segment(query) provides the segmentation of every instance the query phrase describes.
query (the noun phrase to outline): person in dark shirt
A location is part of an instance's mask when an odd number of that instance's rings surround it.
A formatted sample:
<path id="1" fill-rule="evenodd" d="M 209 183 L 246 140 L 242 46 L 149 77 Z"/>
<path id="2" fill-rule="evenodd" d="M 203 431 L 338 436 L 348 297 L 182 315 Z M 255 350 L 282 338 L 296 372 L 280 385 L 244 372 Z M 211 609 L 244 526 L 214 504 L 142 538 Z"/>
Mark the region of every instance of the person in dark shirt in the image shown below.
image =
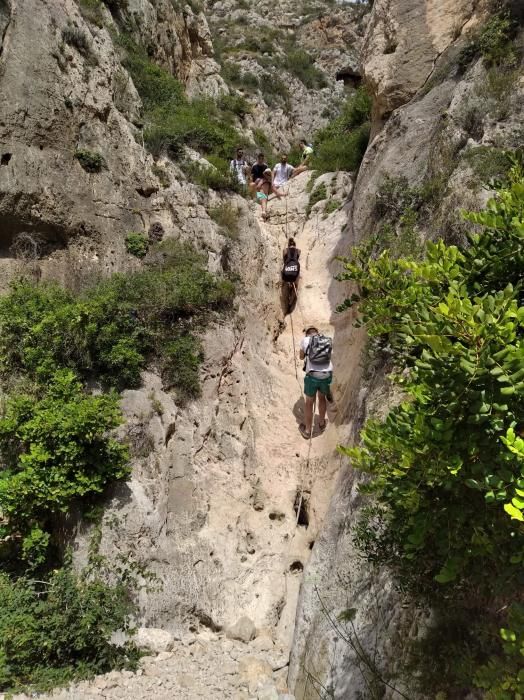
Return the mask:
<path id="1" fill-rule="evenodd" d="M 251 171 L 251 177 L 249 187 L 251 192 L 254 193 L 256 190 L 256 183 L 259 179 L 263 178 L 263 175 L 268 166 L 264 158 L 264 153 L 260 152 L 257 156 L 257 162 L 252 166 Z"/>

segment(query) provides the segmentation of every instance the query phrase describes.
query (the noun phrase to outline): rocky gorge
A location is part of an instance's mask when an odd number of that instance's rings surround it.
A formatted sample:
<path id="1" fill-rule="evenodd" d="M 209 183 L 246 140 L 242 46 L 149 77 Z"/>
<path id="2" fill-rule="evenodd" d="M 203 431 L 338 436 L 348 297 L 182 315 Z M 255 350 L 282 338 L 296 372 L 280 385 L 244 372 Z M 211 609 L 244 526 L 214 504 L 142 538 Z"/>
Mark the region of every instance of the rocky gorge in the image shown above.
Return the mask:
<path id="1" fill-rule="evenodd" d="M 344 269 L 340 258 L 367 239 L 389 235 L 390 248 L 416 247 L 425 240 L 464 244 L 466 229 L 460 209 L 480 210 L 508 168 L 505 153 L 521 148 L 524 95 L 522 11 L 518 3 L 414 0 L 376 0 L 372 3 L 249 3 L 226 1 L 184 4 L 165 0 L 0 0 L 0 81 L 3 97 L 0 124 L 1 289 L 4 294 L 21 274 L 39 285 L 52 280 L 76 292 L 115 273 L 138 274 L 149 261 L 129 254 L 129 233 L 139 231 L 153 252 L 156 240 L 189 242 L 203 254 L 208 272 L 235 280 L 237 299 L 227 314 L 213 317 L 201 334 L 200 394 L 187 401 L 167 387 L 155 362 L 142 369 L 140 385 L 122 389 L 118 398 L 124 421 L 116 434 L 131 445 L 131 475 L 105 489 L 102 511 L 95 526 L 73 511 L 63 526 L 77 569 L 88 563 L 94 533 L 98 538 L 100 555 L 111 561 L 133 561 L 155 581 L 137 594 L 137 643 L 148 651 L 135 670 L 114 670 L 49 693 L 62 698 L 227 698 L 269 700 L 328 698 L 519 697 L 486 695 L 470 686 L 443 696 L 440 688 L 421 688 L 410 663 L 411 644 L 423 638 L 432 613 L 400 591 L 388 567 L 372 566 L 355 544 L 354 529 L 367 503 L 359 488 L 366 480 L 337 446 L 358 444 L 367 418 L 383 418 L 400 400 L 400 390 L 389 379 L 388 355 L 366 361 L 369 345 L 355 308 L 339 310 L 355 284 L 335 279 Z M 182 146 L 174 136 L 153 138 L 162 125 L 144 82 L 157 77 L 155 66 L 177 79 L 188 101 L 206 98 L 227 106 L 217 117 L 252 149 L 287 149 L 335 119 L 362 80 L 372 100 L 370 140 L 358 172 L 306 172 L 291 180 L 284 199 L 270 201 L 270 221 L 263 222 L 254 201 L 201 179 L 208 165 L 221 169 L 214 150 L 222 132 L 192 134 Z M 325 433 L 305 442 L 296 428 L 303 418 L 302 373 L 295 352 L 304 327 L 313 323 L 333 337 L 336 407 Z M 515 57 L 509 67 L 490 60 L 471 42 L 498 12 L 510 12 L 516 27 L 510 38 Z M 298 304 L 288 315 L 280 283 L 282 249 L 292 235 L 303 252 Z M 235 216 L 224 225 L 216 213 L 227 209 Z"/>

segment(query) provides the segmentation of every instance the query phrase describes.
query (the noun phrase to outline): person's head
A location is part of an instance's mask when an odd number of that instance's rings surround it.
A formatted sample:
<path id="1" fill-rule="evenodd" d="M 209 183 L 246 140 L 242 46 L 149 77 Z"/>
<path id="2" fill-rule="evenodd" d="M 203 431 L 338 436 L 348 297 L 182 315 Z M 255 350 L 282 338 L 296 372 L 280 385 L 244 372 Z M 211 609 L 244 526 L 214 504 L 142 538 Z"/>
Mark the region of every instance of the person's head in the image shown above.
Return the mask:
<path id="1" fill-rule="evenodd" d="M 307 145 L 307 143 L 305 139 L 301 139 L 299 142 L 300 147 L 305 148 Z"/>
<path id="2" fill-rule="evenodd" d="M 257 160 L 259 164 L 263 164 L 264 162 L 264 153 L 258 153 L 257 158 Z"/>
<path id="3" fill-rule="evenodd" d="M 265 179 L 270 179 L 272 174 L 272 172 L 270 168 L 266 168 L 264 171 L 263 175 Z"/>
<path id="4" fill-rule="evenodd" d="M 238 147 L 236 150 L 236 156 L 237 160 L 239 160 L 243 158 L 244 152 L 242 147 Z"/>
<path id="5" fill-rule="evenodd" d="M 285 164 L 286 162 L 287 164 L 287 157 L 288 159 L 287 153 L 281 153 L 280 160 L 281 158 L 281 163 Z"/>
<path id="6" fill-rule="evenodd" d="M 293 237 L 290 237 L 288 241 L 288 246 L 291 247 L 296 247 L 296 243 Z"/>
<path id="7" fill-rule="evenodd" d="M 308 326 L 304 331 L 307 337 L 311 336 L 318 335 L 319 333 L 318 329 L 317 328 L 313 326 Z"/>

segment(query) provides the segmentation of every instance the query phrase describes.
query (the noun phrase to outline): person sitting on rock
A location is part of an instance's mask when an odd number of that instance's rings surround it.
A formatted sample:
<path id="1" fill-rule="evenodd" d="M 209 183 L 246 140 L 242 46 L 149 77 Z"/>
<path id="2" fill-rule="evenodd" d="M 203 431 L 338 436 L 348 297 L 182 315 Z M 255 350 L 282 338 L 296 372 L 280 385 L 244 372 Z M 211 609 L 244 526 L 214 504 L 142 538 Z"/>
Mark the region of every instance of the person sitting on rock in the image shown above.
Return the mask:
<path id="1" fill-rule="evenodd" d="M 302 152 L 301 159 L 301 164 L 294 170 L 293 177 L 309 169 L 311 163 L 311 159 L 313 152 L 313 147 L 307 143 L 305 139 L 301 139 L 299 143 Z"/>
<path id="2" fill-rule="evenodd" d="M 267 168 L 268 170 L 268 165 L 265 161 L 264 153 L 260 152 L 257 156 L 257 162 L 252 166 L 251 171 L 251 179 L 249 184 L 249 188 L 251 192 L 256 193 L 256 182 L 262 178 L 264 173 Z"/>
<path id="3" fill-rule="evenodd" d="M 257 202 L 262 206 L 262 217 L 265 221 L 269 218 L 269 214 L 267 208 L 270 193 L 274 193 L 279 199 L 284 195 L 278 192 L 272 181 L 272 173 L 270 168 L 266 168 L 262 177 L 257 180 L 255 184 L 256 190 L 256 196 Z"/>
<path id="4" fill-rule="evenodd" d="M 293 175 L 295 168 L 287 162 L 288 155 L 282 152 L 280 162 L 276 164 L 273 170 L 273 183 L 274 187 L 278 189 L 284 186 L 289 180 Z"/>
<path id="5" fill-rule="evenodd" d="M 305 407 L 305 423 L 299 426 L 299 431 L 304 438 L 309 440 L 312 436 L 313 416 L 315 402 L 318 397 L 319 427 L 320 433 L 326 429 L 326 422 L 327 401 L 333 401 L 330 386 L 332 382 L 333 366 L 331 361 L 332 347 L 332 339 L 321 334 L 316 327 L 311 326 L 305 329 L 305 335 L 300 344 L 300 359 L 305 360 L 304 369 L 306 373 L 304 381 Z"/>
<path id="6" fill-rule="evenodd" d="M 238 147 L 236 151 L 236 157 L 230 161 L 230 172 L 235 175 L 238 182 L 242 188 L 245 188 L 247 184 L 247 175 L 249 171 L 249 165 L 244 158 L 244 152 L 242 148 Z"/>

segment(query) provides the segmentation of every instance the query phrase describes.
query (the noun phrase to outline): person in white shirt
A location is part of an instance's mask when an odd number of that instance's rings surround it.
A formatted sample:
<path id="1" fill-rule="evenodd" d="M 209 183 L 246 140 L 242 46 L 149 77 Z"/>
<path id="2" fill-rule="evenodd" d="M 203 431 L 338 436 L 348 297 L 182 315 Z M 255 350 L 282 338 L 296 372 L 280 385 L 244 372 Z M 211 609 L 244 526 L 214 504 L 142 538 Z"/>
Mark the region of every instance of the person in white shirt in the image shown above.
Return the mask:
<path id="1" fill-rule="evenodd" d="M 236 157 L 230 161 L 230 171 L 236 175 L 239 184 L 244 187 L 247 186 L 247 174 L 249 170 L 249 166 L 247 162 L 244 158 L 244 153 L 242 148 L 237 148 Z"/>
<path id="2" fill-rule="evenodd" d="M 309 327 L 305 330 L 306 336 L 300 341 L 300 359 L 306 360 L 305 367 L 304 391 L 305 397 L 305 423 L 298 426 L 303 438 L 310 439 L 312 432 L 315 399 L 318 398 L 319 425 L 320 433 L 326 429 L 326 421 L 327 401 L 333 401 L 330 386 L 332 382 L 333 370 L 331 359 L 331 339 L 321 335 L 316 327 Z M 326 344 L 323 353 L 326 358 L 318 363 L 309 358 L 309 346 L 314 336 L 319 336 L 319 340 Z"/>
<path id="3" fill-rule="evenodd" d="M 273 184 L 276 189 L 280 188 L 286 184 L 293 175 L 294 171 L 294 167 L 287 162 L 287 154 L 282 153 L 280 163 L 275 164 L 273 171 Z"/>

